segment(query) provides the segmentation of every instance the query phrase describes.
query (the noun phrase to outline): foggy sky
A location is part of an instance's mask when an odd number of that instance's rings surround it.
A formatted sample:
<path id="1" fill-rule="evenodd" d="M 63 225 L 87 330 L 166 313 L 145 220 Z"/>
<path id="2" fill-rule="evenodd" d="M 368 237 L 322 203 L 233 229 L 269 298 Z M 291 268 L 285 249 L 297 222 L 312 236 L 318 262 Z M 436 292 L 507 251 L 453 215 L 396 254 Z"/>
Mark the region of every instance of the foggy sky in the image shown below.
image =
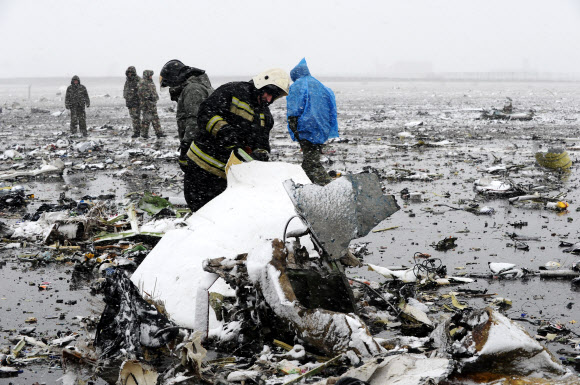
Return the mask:
<path id="1" fill-rule="evenodd" d="M 135 65 L 140 73 L 145 69 L 153 69 L 157 75 L 165 62 L 176 57 L 188 65 L 206 69 L 210 76 L 227 75 L 251 76 L 267 68 L 280 67 L 289 71 L 304 56 L 314 76 L 383 76 L 394 72 L 427 70 L 437 72 L 503 71 L 580 72 L 580 51 L 577 46 L 580 35 L 580 2 L 576 0 L 447 0 L 372 0 L 367 1 L 299 0 L 286 1 L 264 0 L 194 0 L 132 1 L 110 0 L 0 0 L 0 78 L 60 76 L 122 76 L 129 65 Z"/>

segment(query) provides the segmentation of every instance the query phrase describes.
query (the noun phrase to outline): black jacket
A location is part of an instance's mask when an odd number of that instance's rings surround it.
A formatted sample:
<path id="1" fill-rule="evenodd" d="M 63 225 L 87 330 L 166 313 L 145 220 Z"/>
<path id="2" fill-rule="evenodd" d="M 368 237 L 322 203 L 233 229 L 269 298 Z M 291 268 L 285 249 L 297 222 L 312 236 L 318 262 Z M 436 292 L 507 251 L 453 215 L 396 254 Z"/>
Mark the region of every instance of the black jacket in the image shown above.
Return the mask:
<path id="1" fill-rule="evenodd" d="M 274 123 L 271 113 L 266 103 L 260 104 L 258 98 L 260 93 L 251 82 L 232 82 L 221 86 L 212 93 L 200 106 L 197 120 L 199 128 L 194 137 L 187 155 L 189 159 L 199 166 L 214 174 L 225 178 L 225 165 L 230 156 L 231 152 L 239 148 L 251 154 L 257 150 L 270 152 L 269 135 Z"/>

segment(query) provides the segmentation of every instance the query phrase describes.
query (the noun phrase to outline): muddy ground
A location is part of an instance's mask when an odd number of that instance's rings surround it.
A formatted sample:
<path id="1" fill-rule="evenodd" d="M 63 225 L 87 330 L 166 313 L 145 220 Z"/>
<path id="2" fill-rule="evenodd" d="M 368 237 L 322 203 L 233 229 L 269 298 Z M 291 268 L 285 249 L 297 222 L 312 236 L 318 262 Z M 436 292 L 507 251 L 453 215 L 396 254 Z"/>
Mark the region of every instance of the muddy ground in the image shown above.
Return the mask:
<path id="1" fill-rule="evenodd" d="M 394 229 L 373 233 L 352 243 L 367 244 L 368 254 L 363 256 L 364 262 L 382 265 L 412 265 L 415 252 L 428 253 L 441 260 L 451 274 L 489 274 L 488 262 L 510 262 L 534 271 L 551 260 L 568 269 L 578 258 L 562 251 L 559 241 L 576 242 L 580 239 L 577 223 L 580 199 L 575 150 L 580 148 L 580 131 L 578 127 L 580 93 L 576 83 L 445 82 L 359 81 L 328 81 L 336 94 L 341 139 L 326 146 L 324 159 L 327 169 L 354 174 L 370 167 L 383 176 L 385 192 L 396 195 L 401 210 L 377 226 L 377 230 L 398 226 Z M 166 197 L 181 196 L 182 174 L 176 165 L 177 133 L 173 103 L 164 91 L 158 106 L 162 127 L 169 137 L 159 140 L 131 139 L 130 120 L 122 98 L 123 79 L 94 79 L 84 79 L 92 101 L 87 113 L 89 139 L 98 145 L 91 152 L 73 149 L 86 138 L 68 138 L 68 115 L 52 116 L 63 109 L 63 86 L 69 82 L 64 79 L 0 80 L 0 156 L 12 148 L 26 156 L 22 159 L 4 158 L 0 163 L 0 171 L 38 168 L 43 161 L 60 157 L 66 164 L 65 176 L 30 177 L 4 183 L 22 185 L 34 198 L 25 209 L 0 212 L 0 221 L 13 226 L 26 213 L 33 213 L 41 203 L 55 203 L 61 193 L 77 201 L 85 195 L 113 194 L 120 201 L 130 192 L 151 191 Z M 36 337 L 56 338 L 66 331 L 83 332 L 84 327 L 75 317 L 98 316 L 102 309 L 101 299 L 90 295 L 87 282 L 71 286 L 73 264 L 64 262 L 27 262 L 25 255 L 46 251 L 41 244 L 28 241 L 14 248 L 0 242 L 0 301 L 1 347 L 12 346 L 8 339 L 25 327 L 36 326 Z M 483 290 L 511 299 L 513 306 L 504 313 L 509 316 L 547 319 L 565 325 L 573 334 L 580 333 L 580 303 L 569 279 L 546 280 L 532 276 L 523 279 L 511 280 L 481 278 L 463 288 Z M 560 197 L 571 205 L 565 213 L 546 210 L 540 205 L 512 205 L 504 198 L 490 198 L 473 192 L 473 180 L 488 175 L 484 169 L 497 165 L 528 167 L 510 172 L 509 177 L 515 182 L 548 188 L 544 195 Z M 286 132 L 284 100 L 271 106 L 276 123 L 271 135 L 273 160 L 297 163 L 301 161 L 299 147 L 291 142 Z M 534 167 L 534 153 L 552 146 L 566 147 L 574 163 L 569 173 L 557 174 L 544 172 Z M 19 377 L 0 379 L 0 383 L 52 382 L 63 374 L 56 356 L 51 364 L 25 366 Z M 478 121 L 481 108 L 502 107 L 505 97 L 512 97 L 515 111 L 535 110 L 536 117 L 530 121 Z M 432 174 L 433 181 L 406 181 L 387 178 L 387 174 L 396 168 Z M 493 215 L 476 215 L 449 207 L 462 207 L 473 201 L 496 209 Z M 363 268 L 348 269 L 348 275 L 383 282 L 386 278 Z M 457 237 L 457 247 L 447 251 L 436 251 L 431 245 L 449 236 Z M 515 233 L 537 239 L 527 242 L 529 250 L 518 249 L 506 234 Z M 437 147 L 415 146 L 419 140 L 430 143 L 448 139 L 453 144 Z M 404 188 L 421 195 L 419 200 L 403 200 L 399 194 Z M 546 342 L 552 353 L 569 346 L 556 342 Z M 538 328 L 525 322 L 520 322 L 533 336 Z M 36 287 L 44 281 L 50 282 L 49 291 L 41 291 Z M 485 306 L 484 299 L 468 299 L 473 306 Z M 30 316 L 39 319 L 36 324 L 24 323 Z M 55 145 L 62 139 L 69 140 L 69 145 Z M 522 227 L 511 226 L 518 222 L 528 223 Z M 31 107 L 49 112 L 31 112 Z M 408 132 L 416 137 L 406 137 L 400 132 Z M 30 100 L 27 84 L 32 84 Z"/>

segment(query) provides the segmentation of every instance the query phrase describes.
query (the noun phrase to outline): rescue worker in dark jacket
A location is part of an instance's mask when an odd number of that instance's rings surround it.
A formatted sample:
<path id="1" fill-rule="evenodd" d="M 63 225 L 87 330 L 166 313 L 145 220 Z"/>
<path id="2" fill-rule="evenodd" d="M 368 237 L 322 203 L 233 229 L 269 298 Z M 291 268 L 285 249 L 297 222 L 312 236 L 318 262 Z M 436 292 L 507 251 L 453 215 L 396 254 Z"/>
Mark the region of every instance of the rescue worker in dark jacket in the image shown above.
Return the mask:
<path id="1" fill-rule="evenodd" d="M 195 132 L 187 154 L 188 166 L 193 169 L 185 174 L 185 198 L 192 211 L 196 211 L 227 188 L 226 165 L 233 151 L 238 157 L 250 157 L 257 160 L 268 161 L 270 148 L 269 134 L 274 122 L 268 106 L 276 99 L 288 94 L 290 80 L 288 74 L 280 69 L 272 69 L 263 72 L 247 82 L 234 82 L 225 84 L 216 89 L 200 106 L 198 117 L 199 130 Z"/>
<path id="2" fill-rule="evenodd" d="M 126 81 L 124 87 L 123 96 L 126 101 L 126 106 L 129 110 L 129 113 L 132 120 L 133 130 L 132 138 L 136 138 L 140 136 L 141 126 L 141 113 L 140 102 L 138 93 L 138 89 L 141 78 L 137 74 L 135 66 L 130 66 L 126 71 Z"/>
<path id="3" fill-rule="evenodd" d="M 141 136 L 143 138 L 149 138 L 148 132 L 149 130 L 149 126 L 152 125 L 156 135 L 159 138 L 167 136 L 162 133 L 159 118 L 157 112 L 157 102 L 159 99 L 152 77 L 155 71 L 149 70 L 145 70 L 143 73 L 143 78 L 139 84 L 138 91 L 142 113 Z"/>
<path id="4" fill-rule="evenodd" d="M 77 128 L 77 124 L 82 135 L 86 137 L 88 134 L 86 126 L 86 120 L 85 105 L 88 109 L 90 105 L 90 101 L 86 87 L 80 83 L 80 78 L 76 75 L 74 75 L 71 80 L 71 84 L 67 89 L 65 99 L 65 108 L 70 110 L 71 116 L 70 130 L 72 134 L 76 134 Z"/>
<path id="5" fill-rule="evenodd" d="M 173 59 L 166 63 L 163 67 L 160 73 L 160 83 L 161 87 L 169 87 L 170 99 L 177 102 L 177 108 L 176 115 L 178 130 L 178 135 L 180 142 L 180 165 L 187 165 L 187 160 L 186 153 L 193 138 L 193 133 L 198 130 L 197 119 L 200 104 L 214 91 L 211 85 L 209 78 L 204 70 L 184 65 L 181 61 Z"/>
<path id="6" fill-rule="evenodd" d="M 187 158 L 187 152 L 193 139 L 193 135 L 198 129 L 197 119 L 200 105 L 214 90 L 211 85 L 209 78 L 204 70 L 184 65 L 180 60 L 170 60 L 163 67 L 160 73 L 160 83 L 161 87 L 170 87 L 169 91 L 171 99 L 177 102 L 177 110 L 176 114 L 178 130 L 178 135 L 180 142 L 179 153 L 180 151 L 179 162 L 180 167 L 184 173 L 196 172 L 197 166 L 192 167 L 188 167 Z M 184 192 L 193 191 L 193 189 L 186 184 L 195 183 L 195 178 L 184 177 Z M 191 201 L 193 198 L 186 196 L 186 201 Z"/>

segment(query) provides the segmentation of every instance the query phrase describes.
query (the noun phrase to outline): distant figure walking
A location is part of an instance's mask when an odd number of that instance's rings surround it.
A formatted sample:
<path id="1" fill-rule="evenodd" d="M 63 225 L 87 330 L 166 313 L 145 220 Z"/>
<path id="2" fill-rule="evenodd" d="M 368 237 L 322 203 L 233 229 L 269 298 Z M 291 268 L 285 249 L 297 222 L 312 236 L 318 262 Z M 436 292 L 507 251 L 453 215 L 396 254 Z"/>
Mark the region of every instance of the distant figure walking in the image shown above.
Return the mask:
<path id="1" fill-rule="evenodd" d="M 152 125 L 156 135 L 159 138 L 167 136 L 162 133 L 159 119 L 157 111 L 157 102 L 159 99 L 152 77 L 155 71 L 149 70 L 145 70 L 143 73 L 143 78 L 139 85 L 138 91 L 142 113 L 141 136 L 143 138 L 149 138 L 148 132 L 149 130 L 149 126 Z"/>
<path id="2" fill-rule="evenodd" d="M 67 88 L 65 100 L 65 108 L 70 110 L 71 116 L 70 129 L 72 134 L 76 134 L 78 125 L 80 132 L 84 137 L 88 136 L 86 125 L 86 120 L 85 105 L 88 109 L 90 105 L 90 101 L 86 87 L 80 83 L 80 78 L 76 75 L 71 78 L 71 85 Z"/>
<path id="3" fill-rule="evenodd" d="M 291 85 L 287 99 L 288 131 L 293 141 L 298 141 L 303 153 L 302 168 L 313 183 L 319 185 L 327 185 L 332 179 L 325 170 L 320 161 L 320 154 L 322 150 L 322 145 L 330 138 L 338 137 L 338 130 L 336 104 L 334 93 L 331 89 L 325 86 L 311 75 L 307 66 L 306 60 L 303 58 L 300 62 L 290 73 L 291 79 L 295 82 Z"/>
<path id="4" fill-rule="evenodd" d="M 137 138 L 140 136 L 141 128 L 141 109 L 138 91 L 140 80 L 142 79 L 137 75 L 135 66 L 130 66 L 126 71 L 126 81 L 124 87 L 123 96 L 126 101 L 126 106 L 129 110 L 129 114 L 132 120 L 133 130 L 132 138 Z"/>

